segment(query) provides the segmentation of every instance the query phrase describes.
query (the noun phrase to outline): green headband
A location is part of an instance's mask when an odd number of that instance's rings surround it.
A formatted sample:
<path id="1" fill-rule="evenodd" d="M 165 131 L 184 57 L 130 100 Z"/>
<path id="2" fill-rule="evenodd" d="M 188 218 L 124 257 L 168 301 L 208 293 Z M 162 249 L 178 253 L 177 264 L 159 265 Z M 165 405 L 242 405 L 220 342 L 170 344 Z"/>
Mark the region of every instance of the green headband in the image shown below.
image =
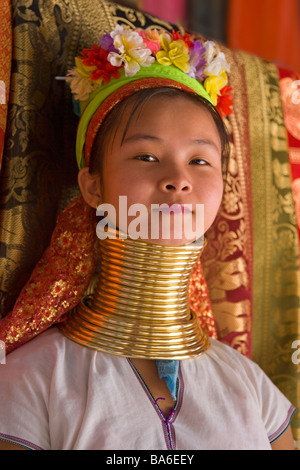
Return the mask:
<path id="1" fill-rule="evenodd" d="M 193 42 L 187 34 L 183 36 L 178 32 L 169 33 L 165 31 L 129 31 L 117 24 L 114 31 L 101 37 L 100 43 L 82 51 L 82 55 L 76 58 L 76 67 L 69 72 L 67 79 L 71 86 L 71 91 L 79 102 L 81 115 L 77 131 L 76 156 L 79 168 L 89 165 L 89 160 L 93 142 L 100 127 L 108 113 L 122 100 L 139 90 L 144 88 L 171 87 L 193 92 L 204 98 L 222 114 L 228 115 L 232 112 L 227 100 L 233 97 L 227 94 L 226 109 L 227 113 L 222 108 L 222 96 L 233 89 L 227 87 L 227 72 L 229 67 L 222 52 L 217 53 L 213 42 L 207 41 L 202 45 L 199 40 Z"/>
<path id="2" fill-rule="evenodd" d="M 123 70 L 120 73 L 121 75 L 119 79 L 113 79 L 107 84 L 95 90 L 91 95 L 88 103 L 81 102 L 81 115 L 77 131 L 76 150 L 76 156 L 79 169 L 85 166 L 85 155 L 84 151 L 86 142 L 87 131 L 92 118 L 100 106 L 103 105 L 103 109 L 100 113 L 101 121 L 97 127 L 98 130 L 105 117 L 112 108 L 108 103 L 106 108 L 103 104 L 107 98 L 113 95 L 114 106 L 131 94 L 140 89 L 148 87 L 144 79 L 154 78 L 158 80 L 155 85 L 148 80 L 149 88 L 156 86 L 160 87 L 165 86 L 183 88 L 179 85 L 183 85 L 188 89 L 203 97 L 212 104 L 212 100 L 201 84 L 197 81 L 173 66 L 167 67 L 156 63 L 148 67 L 141 67 L 140 71 L 133 77 L 126 77 Z M 122 94 L 122 89 L 134 81 L 136 86 L 131 87 L 127 87 L 129 93 Z"/>

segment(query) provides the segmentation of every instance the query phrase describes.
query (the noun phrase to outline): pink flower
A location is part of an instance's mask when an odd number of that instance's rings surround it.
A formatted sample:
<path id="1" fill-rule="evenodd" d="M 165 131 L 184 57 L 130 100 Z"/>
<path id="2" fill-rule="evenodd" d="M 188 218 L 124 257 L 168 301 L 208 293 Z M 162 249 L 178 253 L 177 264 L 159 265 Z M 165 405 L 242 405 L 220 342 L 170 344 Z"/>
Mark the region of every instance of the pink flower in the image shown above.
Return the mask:
<path id="1" fill-rule="evenodd" d="M 160 49 L 160 40 L 159 33 L 155 30 L 150 31 L 146 31 L 142 30 L 144 31 L 138 31 L 139 35 L 143 38 L 143 41 L 146 46 L 146 48 L 150 49 L 153 55 L 156 55 L 157 53 Z"/>

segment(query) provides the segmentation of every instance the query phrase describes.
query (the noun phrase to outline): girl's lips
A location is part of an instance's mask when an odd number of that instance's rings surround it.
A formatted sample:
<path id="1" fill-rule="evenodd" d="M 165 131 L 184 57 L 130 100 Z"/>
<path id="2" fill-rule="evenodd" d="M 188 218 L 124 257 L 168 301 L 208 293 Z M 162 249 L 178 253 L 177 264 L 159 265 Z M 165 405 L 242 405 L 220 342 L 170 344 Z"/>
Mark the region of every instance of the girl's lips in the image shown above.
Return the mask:
<path id="1" fill-rule="evenodd" d="M 153 210 L 156 211 L 163 213 L 185 214 L 192 213 L 192 206 L 189 204 L 184 204 L 175 203 L 171 204 L 162 204 L 157 208 Z"/>

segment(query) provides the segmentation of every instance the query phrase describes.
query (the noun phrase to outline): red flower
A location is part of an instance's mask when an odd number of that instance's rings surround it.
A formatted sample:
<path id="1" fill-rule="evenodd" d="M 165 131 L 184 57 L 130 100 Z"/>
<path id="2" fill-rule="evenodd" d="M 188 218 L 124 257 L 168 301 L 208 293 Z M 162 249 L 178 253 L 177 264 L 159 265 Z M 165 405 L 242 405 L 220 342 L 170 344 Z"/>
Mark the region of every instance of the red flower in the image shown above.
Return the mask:
<path id="1" fill-rule="evenodd" d="M 221 95 L 218 96 L 218 101 L 216 107 L 217 110 L 221 116 L 221 117 L 226 116 L 228 116 L 232 114 L 232 107 L 234 103 L 233 101 L 233 97 L 232 92 L 233 92 L 233 88 L 228 86 L 225 86 L 221 91 Z"/>
<path id="2" fill-rule="evenodd" d="M 185 33 L 183 37 L 182 37 L 180 32 L 179 31 L 175 32 L 174 28 L 172 31 L 172 37 L 173 41 L 180 40 L 184 41 L 189 49 L 193 46 L 193 42 L 190 39 L 190 34 Z"/>
<path id="3" fill-rule="evenodd" d="M 107 59 L 109 53 L 110 52 L 97 45 L 92 45 L 92 49 L 83 49 L 82 53 L 80 58 L 82 59 L 84 65 L 88 66 L 92 66 L 96 67 L 91 74 L 91 80 L 96 81 L 102 78 L 105 83 L 109 82 L 112 75 L 115 78 L 119 78 L 120 74 L 119 73 L 118 67 L 113 66 Z"/>

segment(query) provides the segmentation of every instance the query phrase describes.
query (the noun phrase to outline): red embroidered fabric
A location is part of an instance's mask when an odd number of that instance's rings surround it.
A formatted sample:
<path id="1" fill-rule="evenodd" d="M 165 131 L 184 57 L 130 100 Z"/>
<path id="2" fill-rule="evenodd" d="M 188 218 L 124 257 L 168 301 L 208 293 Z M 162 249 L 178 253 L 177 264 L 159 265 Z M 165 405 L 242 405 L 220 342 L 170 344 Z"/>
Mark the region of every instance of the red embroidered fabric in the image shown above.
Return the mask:
<path id="1" fill-rule="evenodd" d="M 23 289 L 12 311 L 1 320 L 0 339 L 5 342 L 7 354 L 54 324 L 63 320 L 65 314 L 77 305 L 84 293 L 96 268 L 96 255 L 95 244 L 96 236 L 94 211 L 86 205 L 80 196 L 73 201 L 67 209 L 59 216 L 57 225 L 53 233 L 51 244 L 35 268 L 28 282 Z"/>

